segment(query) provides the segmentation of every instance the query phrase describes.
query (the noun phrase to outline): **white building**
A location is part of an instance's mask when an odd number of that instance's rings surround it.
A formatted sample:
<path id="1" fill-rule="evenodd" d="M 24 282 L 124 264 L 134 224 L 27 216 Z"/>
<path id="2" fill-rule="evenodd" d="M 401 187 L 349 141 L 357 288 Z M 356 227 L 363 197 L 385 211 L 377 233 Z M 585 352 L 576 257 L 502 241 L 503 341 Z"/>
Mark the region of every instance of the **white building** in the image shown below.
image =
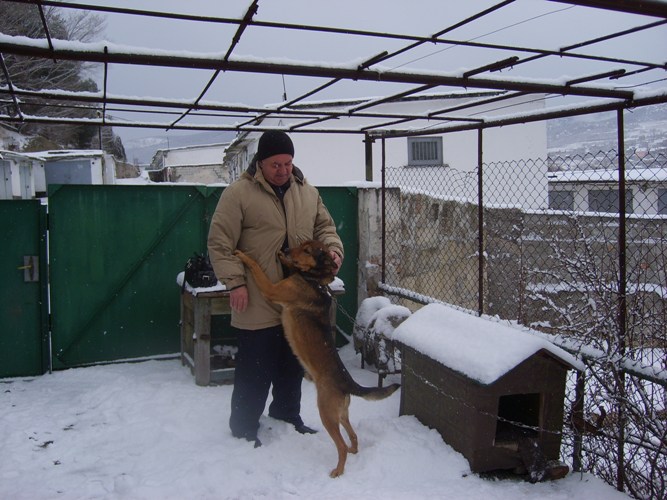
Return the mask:
<path id="1" fill-rule="evenodd" d="M 40 160 L 21 153 L 0 150 L 0 199 L 8 200 L 15 199 L 28 199 L 35 198 L 36 194 L 36 175 L 39 171 L 43 172 L 43 164 Z"/>
<path id="2" fill-rule="evenodd" d="M 311 183 L 320 186 L 362 181 L 366 180 L 366 150 L 363 136 L 359 134 L 333 133 L 295 133 L 290 134 L 295 146 L 294 162 L 304 173 Z M 388 170 L 407 168 L 435 169 L 460 174 L 476 172 L 478 156 L 478 132 L 474 130 L 444 134 L 428 134 L 428 128 L 423 128 L 423 136 L 385 139 L 385 161 Z M 483 133 L 483 163 L 511 161 L 529 158 L 546 158 L 547 150 L 546 121 L 485 129 Z M 507 195 L 506 191 L 496 197 L 492 187 L 501 177 L 503 187 L 528 185 L 532 187 L 530 191 L 519 195 L 523 205 L 532 208 L 547 208 L 548 190 L 545 170 L 507 172 L 496 169 L 485 170 L 484 183 L 490 188 L 485 190 L 485 203 L 500 203 Z M 433 94 L 407 97 L 395 102 L 376 105 L 372 108 L 374 112 L 407 114 L 427 117 L 429 113 L 493 96 L 502 93 L 479 92 L 471 93 Z M 225 156 L 225 164 L 229 169 L 232 180 L 238 177 L 247 167 L 256 151 L 260 132 L 247 132 L 239 135 L 230 145 Z M 500 103 L 479 105 L 465 110 L 472 118 L 478 113 L 495 116 L 523 113 L 545 107 L 543 99 L 524 96 L 504 100 Z M 309 106 L 342 113 L 335 123 L 340 128 L 345 122 L 345 110 L 373 99 L 330 101 L 291 106 L 296 109 L 307 110 Z M 382 141 L 375 141 L 372 147 L 372 172 L 374 181 L 381 180 L 382 154 Z M 260 124 L 264 127 L 290 127 L 290 120 L 266 119 Z M 475 197 L 477 182 L 473 174 L 468 180 L 467 197 Z M 364 126 L 362 118 L 354 118 L 354 127 Z M 432 126 L 444 126 L 444 122 L 434 120 Z M 428 186 L 410 186 L 419 190 Z"/>
<path id="3" fill-rule="evenodd" d="M 152 175 L 151 178 L 160 177 L 153 180 L 159 180 L 171 182 L 189 182 L 206 184 L 225 183 L 229 181 L 228 171 L 223 165 L 223 159 L 228 143 L 198 145 L 158 150 L 152 159 L 149 171 L 160 175 Z"/>
<path id="4" fill-rule="evenodd" d="M 26 199 L 47 196 L 48 184 L 115 184 L 115 178 L 116 162 L 112 155 L 107 154 L 100 150 L 54 150 L 50 151 L 23 153 L 8 151 L 0 151 L 0 174 L 2 178 L 0 184 L 0 199 Z"/>
<path id="5" fill-rule="evenodd" d="M 618 170 L 585 170 L 583 171 L 571 171 L 553 172 L 548 174 L 549 184 L 549 208 L 556 210 L 619 213 L 619 197 Z M 627 170 L 625 175 L 626 193 L 626 213 L 640 215 L 667 215 L 667 168 L 661 167 L 641 168 Z"/>
<path id="6" fill-rule="evenodd" d="M 34 153 L 30 153 L 31 157 L 43 159 L 44 163 L 44 185 L 57 184 L 101 184 L 114 185 L 116 178 L 116 162 L 113 156 L 101 150 L 53 150 Z M 41 180 L 36 183 L 40 184 Z"/>

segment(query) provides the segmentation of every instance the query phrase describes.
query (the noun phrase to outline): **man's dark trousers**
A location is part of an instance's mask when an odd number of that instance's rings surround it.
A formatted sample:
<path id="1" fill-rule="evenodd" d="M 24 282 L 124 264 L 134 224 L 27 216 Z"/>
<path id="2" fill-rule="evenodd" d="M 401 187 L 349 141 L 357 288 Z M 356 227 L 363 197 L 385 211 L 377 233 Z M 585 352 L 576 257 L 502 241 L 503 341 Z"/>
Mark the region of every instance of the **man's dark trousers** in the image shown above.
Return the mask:
<path id="1" fill-rule="evenodd" d="M 269 407 L 269 416 L 294 423 L 300 421 L 301 385 L 304 373 L 303 369 L 291 350 L 284 335 L 282 325 L 258 330 L 245 330 L 237 329 L 238 349 L 236 361 L 234 386 L 231 401 L 230 427 L 234 436 L 252 440 L 256 438 L 259 425 L 259 420 L 264 410 L 270 388 L 273 384 L 272 401 Z"/>

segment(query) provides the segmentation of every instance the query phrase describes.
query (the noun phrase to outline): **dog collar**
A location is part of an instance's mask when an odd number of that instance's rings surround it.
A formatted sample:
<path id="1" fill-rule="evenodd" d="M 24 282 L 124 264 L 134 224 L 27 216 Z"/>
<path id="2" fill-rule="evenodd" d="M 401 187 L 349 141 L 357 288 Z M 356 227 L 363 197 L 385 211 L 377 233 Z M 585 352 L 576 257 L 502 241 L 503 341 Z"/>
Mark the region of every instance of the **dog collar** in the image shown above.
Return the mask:
<path id="1" fill-rule="evenodd" d="M 323 285 L 318 282 L 316 278 L 309 277 L 302 274 L 303 279 L 307 282 L 322 294 L 331 297 L 332 295 L 329 285 Z"/>

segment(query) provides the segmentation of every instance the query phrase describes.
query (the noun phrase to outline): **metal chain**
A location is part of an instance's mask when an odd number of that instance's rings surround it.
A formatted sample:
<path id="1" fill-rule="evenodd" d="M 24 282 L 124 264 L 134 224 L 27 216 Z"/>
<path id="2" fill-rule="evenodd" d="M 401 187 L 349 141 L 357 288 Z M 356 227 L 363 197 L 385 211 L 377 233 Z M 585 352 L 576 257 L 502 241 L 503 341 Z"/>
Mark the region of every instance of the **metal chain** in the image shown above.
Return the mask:
<path id="1" fill-rule="evenodd" d="M 353 327 L 355 327 L 359 326 L 357 322 L 356 323 L 356 318 L 352 318 L 342 306 L 338 301 L 336 301 L 336 305 L 338 310 L 343 313 L 344 316 L 352 323 Z"/>
<path id="2" fill-rule="evenodd" d="M 549 429 L 545 429 L 538 426 L 531 426 L 522 422 L 513 421 L 492 413 L 482 410 L 471 404 L 467 401 L 452 395 L 444 391 L 439 387 L 420 376 L 422 381 L 434 389 L 440 394 L 462 405 L 475 411 L 479 414 L 493 418 L 499 421 L 507 423 L 517 427 L 526 429 L 538 432 L 542 432 L 559 435 L 563 435 L 563 431 L 554 431 Z M 407 368 L 414 376 L 418 376 L 411 368 Z M 406 371 L 406 367 L 402 365 L 402 371 Z"/>

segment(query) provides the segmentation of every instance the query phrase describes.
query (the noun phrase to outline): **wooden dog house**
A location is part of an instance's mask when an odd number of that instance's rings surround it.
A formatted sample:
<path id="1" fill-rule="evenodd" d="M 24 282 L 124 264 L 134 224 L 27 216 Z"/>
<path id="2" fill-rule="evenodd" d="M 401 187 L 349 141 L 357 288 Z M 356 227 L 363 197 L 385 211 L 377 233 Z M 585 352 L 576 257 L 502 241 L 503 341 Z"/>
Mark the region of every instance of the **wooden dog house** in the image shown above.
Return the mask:
<path id="1" fill-rule="evenodd" d="M 484 472 L 507 469 L 525 471 L 531 467 L 522 456 L 520 445 L 522 439 L 529 438 L 534 446 L 539 448 L 542 461 L 559 460 L 566 376 L 568 370 L 584 368 L 574 357 L 542 338 L 491 319 L 485 319 L 440 304 L 431 304 L 416 312 L 395 330 L 393 338 L 400 345 L 402 360 L 402 384 L 400 413 L 414 415 L 424 424 L 437 430 L 448 444 L 466 457 L 473 472 Z"/>

